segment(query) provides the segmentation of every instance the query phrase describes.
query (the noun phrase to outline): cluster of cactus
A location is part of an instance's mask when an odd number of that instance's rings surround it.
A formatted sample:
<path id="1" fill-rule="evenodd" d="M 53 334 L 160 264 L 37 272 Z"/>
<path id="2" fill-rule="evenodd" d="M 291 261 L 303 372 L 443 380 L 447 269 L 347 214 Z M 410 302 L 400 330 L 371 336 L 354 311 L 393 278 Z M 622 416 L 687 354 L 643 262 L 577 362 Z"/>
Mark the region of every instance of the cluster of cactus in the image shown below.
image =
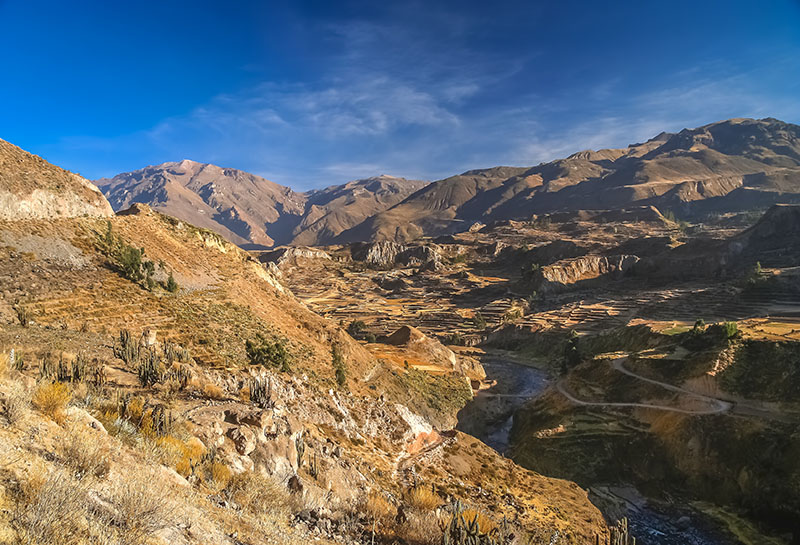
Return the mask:
<path id="1" fill-rule="evenodd" d="M 164 405 L 158 403 L 152 410 L 150 416 L 152 423 L 152 431 L 159 437 L 164 437 L 168 435 L 173 431 L 174 419 L 171 411 L 167 411 Z"/>
<path id="2" fill-rule="evenodd" d="M 505 518 L 500 525 L 483 532 L 480 526 L 477 512 L 472 519 L 468 519 L 465 515 L 463 506 L 460 501 L 456 501 L 452 508 L 453 514 L 447 523 L 443 525 L 442 545 L 505 545 L 511 542 L 515 536 L 511 533 Z"/>
<path id="3" fill-rule="evenodd" d="M 20 372 L 24 370 L 24 358 L 22 353 L 12 348 L 9 354 L 9 367 L 15 370 Z"/>
<path id="4" fill-rule="evenodd" d="M 138 342 L 134 340 L 130 332 L 126 329 L 122 329 L 119 334 L 118 343 L 113 347 L 114 355 L 123 361 L 128 365 L 130 365 L 138 361 L 140 356 L 140 348 Z"/>
<path id="5" fill-rule="evenodd" d="M 187 367 L 180 365 L 169 367 L 169 369 L 161 377 L 163 381 L 167 382 L 171 381 L 177 384 L 179 390 L 185 390 L 192 376 L 190 371 Z"/>
<path id="6" fill-rule="evenodd" d="M 164 374 L 161 363 L 160 358 L 155 350 L 144 350 L 140 357 L 137 368 L 137 373 L 140 384 L 144 387 L 149 387 L 155 385 L 163 379 Z"/>
<path id="7" fill-rule="evenodd" d="M 189 362 L 191 358 L 190 355 L 189 350 L 171 342 L 164 342 L 162 348 L 163 358 L 167 365 L 172 365 L 175 361 L 182 362 Z"/>
<path id="8" fill-rule="evenodd" d="M 250 388 L 250 399 L 254 404 L 263 409 L 272 407 L 274 403 L 272 399 L 272 385 L 270 379 L 264 380 L 260 378 L 255 378 L 251 381 Z"/>
<path id="9" fill-rule="evenodd" d="M 89 383 L 96 388 L 101 388 L 105 386 L 107 382 L 107 377 L 106 372 L 104 366 L 100 365 L 96 365 L 91 368 L 89 375 Z"/>
<path id="10" fill-rule="evenodd" d="M 636 538 L 631 535 L 629 531 L 628 520 L 626 517 L 616 522 L 616 525 L 610 527 L 610 539 L 605 542 L 605 545 L 636 545 Z M 595 542 L 596 545 L 601 545 L 601 539 L 599 535 L 596 535 Z"/>
<path id="11" fill-rule="evenodd" d="M 319 469 L 317 461 L 317 454 L 315 451 L 313 457 L 309 460 L 308 473 L 312 478 L 317 479 L 319 475 Z"/>
<path id="12" fill-rule="evenodd" d="M 88 359 L 84 354 L 80 354 L 73 360 L 66 358 L 62 352 L 57 358 L 51 351 L 44 355 L 40 362 L 40 378 L 50 380 L 61 382 L 73 382 L 71 383 L 83 382 L 89 374 L 89 364 Z"/>
<path id="13" fill-rule="evenodd" d="M 300 431 L 297 435 L 295 440 L 295 444 L 297 455 L 297 466 L 299 470 L 302 466 L 302 461 L 305 451 L 305 431 Z"/>
<path id="14" fill-rule="evenodd" d="M 41 379 L 51 379 L 56 376 L 56 364 L 54 356 L 51 352 L 46 352 L 40 361 L 39 370 L 39 374 Z"/>

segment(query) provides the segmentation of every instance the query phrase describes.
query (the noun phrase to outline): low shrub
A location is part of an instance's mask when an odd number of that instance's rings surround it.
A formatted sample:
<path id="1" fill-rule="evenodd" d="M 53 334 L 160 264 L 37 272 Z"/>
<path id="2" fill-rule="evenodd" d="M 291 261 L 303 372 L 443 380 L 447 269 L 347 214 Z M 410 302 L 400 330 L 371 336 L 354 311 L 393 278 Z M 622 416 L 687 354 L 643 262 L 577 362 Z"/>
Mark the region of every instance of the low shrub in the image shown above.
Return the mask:
<path id="1" fill-rule="evenodd" d="M 138 545 L 147 542 L 158 531 L 173 524 L 178 512 L 176 503 L 171 499 L 174 495 L 160 485 L 164 478 L 155 471 L 149 472 L 137 472 L 123 477 L 111 487 L 109 496 L 114 508 L 109 514 L 109 523 L 118 529 L 118 537 L 120 545 Z"/>
<path id="2" fill-rule="evenodd" d="M 35 407 L 41 412 L 55 421 L 60 424 L 64 422 L 64 412 L 71 398 L 70 390 L 65 384 L 58 382 L 40 384 L 34 394 L 32 400 Z"/>
<path id="3" fill-rule="evenodd" d="M 281 484 L 271 478 L 256 472 L 248 471 L 233 475 L 221 492 L 228 500 L 233 502 L 242 510 L 256 516 L 288 514 L 290 499 L 287 489 Z"/>
<path id="4" fill-rule="evenodd" d="M 30 311 L 25 307 L 17 304 L 14 308 L 16 314 L 19 322 L 21 326 L 26 327 L 30 324 L 31 320 L 31 316 Z"/>
<path id="5" fill-rule="evenodd" d="M 17 383 L 5 383 L 6 390 L 0 400 L 0 412 L 9 425 L 13 425 L 21 421 L 28 410 L 29 402 L 28 398 L 23 389 Z"/>
<path id="6" fill-rule="evenodd" d="M 267 337 L 258 333 L 255 340 L 247 340 L 245 347 L 248 358 L 251 365 L 260 365 L 266 368 L 277 368 L 284 372 L 290 371 L 290 359 L 291 359 L 286 340 L 281 338 L 273 337 Z"/>
<path id="7" fill-rule="evenodd" d="M 63 471 L 52 471 L 46 477 L 43 473 L 33 475 L 31 481 L 23 484 L 20 497 L 13 515 L 13 524 L 18 535 L 18 542 L 22 545 L 71 545 L 79 543 L 84 533 L 83 528 L 86 515 L 86 487 Z"/>
<path id="8" fill-rule="evenodd" d="M 104 444 L 91 434 L 88 430 L 71 429 L 61 447 L 61 455 L 65 466 L 72 470 L 74 476 L 79 480 L 89 477 L 102 478 L 108 475 L 110 468 L 110 460 L 111 454 Z"/>

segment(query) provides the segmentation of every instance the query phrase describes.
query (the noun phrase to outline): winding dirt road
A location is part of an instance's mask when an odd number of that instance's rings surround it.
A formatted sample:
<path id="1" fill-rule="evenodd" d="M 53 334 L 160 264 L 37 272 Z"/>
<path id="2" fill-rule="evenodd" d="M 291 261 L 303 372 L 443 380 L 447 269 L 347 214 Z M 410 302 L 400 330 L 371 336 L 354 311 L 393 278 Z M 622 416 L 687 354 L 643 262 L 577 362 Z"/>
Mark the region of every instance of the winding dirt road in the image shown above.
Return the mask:
<path id="1" fill-rule="evenodd" d="M 591 402 L 579 399 L 569 392 L 562 381 L 558 382 L 556 386 L 559 392 L 570 401 L 575 404 L 583 406 L 614 407 L 630 407 L 660 410 L 692 415 L 706 415 L 717 414 L 728 411 L 733 407 L 733 403 L 696 393 L 676 386 L 639 375 L 625 368 L 623 363 L 627 358 L 615 359 L 612 365 L 615 370 L 641 381 L 656 385 L 664 389 L 704 401 L 710 404 L 709 409 L 684 409 L 677 407 L 645 403 L 605 402 Z"/>

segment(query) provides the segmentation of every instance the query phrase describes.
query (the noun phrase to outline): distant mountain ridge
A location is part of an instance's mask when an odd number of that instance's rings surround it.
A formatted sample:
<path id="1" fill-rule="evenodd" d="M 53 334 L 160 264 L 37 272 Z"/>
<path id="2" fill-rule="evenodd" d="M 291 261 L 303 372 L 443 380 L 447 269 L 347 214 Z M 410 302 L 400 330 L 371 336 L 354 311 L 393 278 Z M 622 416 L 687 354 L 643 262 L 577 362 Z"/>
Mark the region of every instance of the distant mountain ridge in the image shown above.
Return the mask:
<path id="1" fill-rule="evenodd" d="M 565 158 L 531 167 L 497 167 L 473 170 L 429 184 L 383 176 L 300 194 L 248 173 L 190 162 L 168 163 L 97 182 L 116 210 L 140 201 L 196 224 L 216 230 L 236 243 L 316 245 L 371 240 L 403 241 L 464 230 L 476 222 L 529 218 L 534 214 L 653 206 L 685 216 L 704 212 L 744 210 L 779 203 L 800 203 L 800 126 L 769 118 L 759 120 L 742 118 L 726 120 L 674 133 L 663 132 L 648 141 L 623 148 L 579 151 Z"/>
<path id="2" fill-rule="evenodd" d="M 184 160 L 179 162 L 170 162 L 99 180 L 95 182 L 106 195 L 115 210 L 125 209 L 135 203 L 145 203 L 157 210 L 219 233 L 231 241 L 242 246 L 317 245 L 334 243 L 338 235 L 377 213 L 393 206 L 427 183 L 384 175 L 350 182 L 346 184 L 300 193 L 255 175 L 235 169 Z"/>

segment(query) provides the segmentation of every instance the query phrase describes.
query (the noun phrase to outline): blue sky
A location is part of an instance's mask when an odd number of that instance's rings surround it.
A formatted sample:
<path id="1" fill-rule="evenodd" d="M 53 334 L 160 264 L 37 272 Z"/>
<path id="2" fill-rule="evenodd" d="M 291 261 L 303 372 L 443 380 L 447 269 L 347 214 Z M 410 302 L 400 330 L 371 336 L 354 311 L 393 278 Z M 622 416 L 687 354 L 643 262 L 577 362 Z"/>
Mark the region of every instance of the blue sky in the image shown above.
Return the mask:
<path id="1" fill-rule="evenodd" d="M 745 1 L 473 2 L 335 2 L 159 1 L 123 2 L 0 0 L 0 137 L 92 179 L 183 158 L 246 170 L 301 190 L 381 173 L 433 180 L 470 169 L 499 165 L 532 165 L 588 148 L 617 147 L 646 139 L 665 129 L 673 131 L 731 117 L 773 117 L 800 123 L 800 3 L 796 0 Z"/>

